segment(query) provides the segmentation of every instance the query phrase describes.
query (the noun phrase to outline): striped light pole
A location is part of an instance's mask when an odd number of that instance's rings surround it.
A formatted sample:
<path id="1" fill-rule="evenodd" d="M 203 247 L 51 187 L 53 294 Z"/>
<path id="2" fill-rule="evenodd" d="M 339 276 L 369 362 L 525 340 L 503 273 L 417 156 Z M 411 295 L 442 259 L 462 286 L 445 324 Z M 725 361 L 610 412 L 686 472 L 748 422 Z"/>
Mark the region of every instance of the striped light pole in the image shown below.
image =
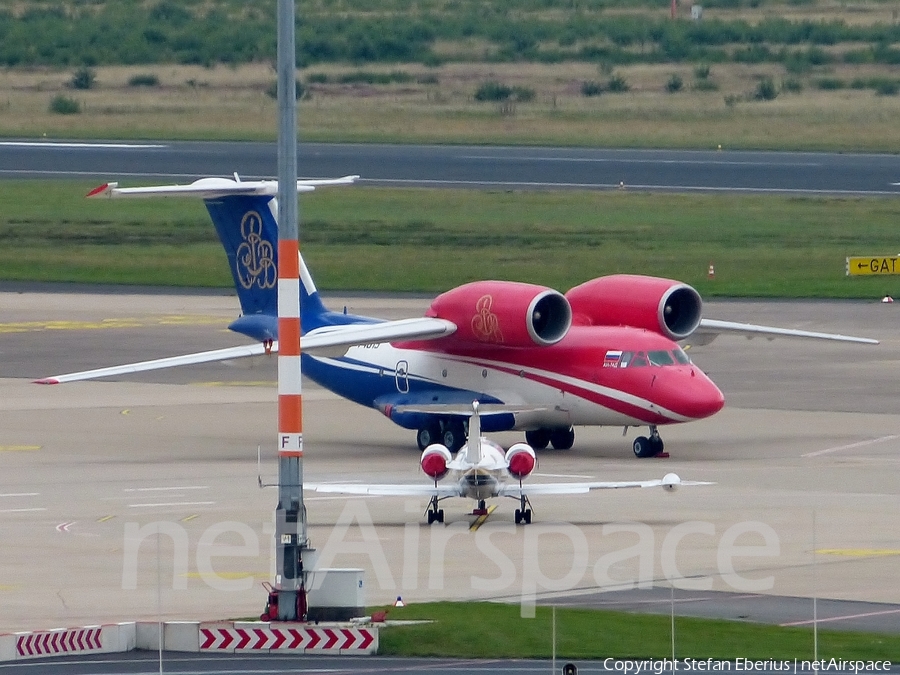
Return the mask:
<path id="1" fill-rule="evenodd" d="M 295 18 L 294 0 L 278 0 L 278 49 L 277 82 L 279 117 L 278 154 L 278 328 L 279 344 L 278 367 L 278 431 L 277 446 L 279 457 L 278 503 L 276 509 L 276 570 L 275 589 L 278 600 L 278 619 L 286 621 L 306 619 L 306 594 L 304 581 L 303 556 L 308 544 L 302 481 L 303 476 L 302 399 L 300 340 L 299 237 L 297 198 L 297 136 Z"/>

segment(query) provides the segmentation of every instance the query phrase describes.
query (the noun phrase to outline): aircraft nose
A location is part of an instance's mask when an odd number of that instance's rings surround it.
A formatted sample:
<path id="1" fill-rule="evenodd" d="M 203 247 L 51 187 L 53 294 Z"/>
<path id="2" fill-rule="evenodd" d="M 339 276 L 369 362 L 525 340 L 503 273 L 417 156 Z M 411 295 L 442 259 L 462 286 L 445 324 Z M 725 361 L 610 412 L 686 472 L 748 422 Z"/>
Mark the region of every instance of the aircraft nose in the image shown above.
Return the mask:
<path id="1" fill-rule="evenodd" d="M 688 419 L 701 419 L 712 416 L 724 407 L 724 396 L 720 389 L 701 371 L 695 366 L 691 366 L 670 381 L 665 389 L 669 400 L 668 409 Z"/>
<path id="2" fill-rule="evenodd" d="M 683 394 L 685 403 L 681 411 L 684 415 L 694 419 L 700 419 L 712 416 L 723 408 L 725 402 L 724 395 L 714 382 L 698 369 L 694 367 L 685 379 Z"/>

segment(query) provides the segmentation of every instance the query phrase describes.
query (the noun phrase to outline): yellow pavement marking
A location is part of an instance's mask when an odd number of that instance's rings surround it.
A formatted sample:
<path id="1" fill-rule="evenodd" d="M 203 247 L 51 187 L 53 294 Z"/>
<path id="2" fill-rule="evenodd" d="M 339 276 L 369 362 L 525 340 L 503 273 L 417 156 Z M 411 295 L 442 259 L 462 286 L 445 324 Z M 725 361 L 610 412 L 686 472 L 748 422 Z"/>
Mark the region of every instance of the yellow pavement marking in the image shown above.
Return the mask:
<path id="1" fill-rule="evenodd" d="M 818 549 L 814 552 L 818 554 L 831 555 L 840 555 L 854 557 L 885 556 L 891 556 L 900 555 L 900 549 Z"/>
<path id="2" fill-rule="evenodd" d="M 189 522 L 199 517 L 199 514 L 193 514 L 183 518 L 181 522 Z"/>
<path id="3" fill-rule="evenodd" d="M 20 586 L 16 585 L 0 585 L 0 592 L 7 591 L 14 591 L 20 588 Z"/>
<path id="4" fill-rule="evenodd" d="M 39 445 L 0 445 L 0 452 L 26 452 L 39 450 L 43 447 Z"/>
<path id="5" fill-rule="evenodd" d="M 480 528 L 491 514 L 497 509 L 497 505 L 491 505 L 487 510 L 487 514 L 479 516 L 475 520 L 470 527 L 470 531 L 475 531 Z"/>
<path id="6" fill-rule="evenodd" d="M 108 515 L 98 519 L 96 522 L 101 523 L 106 522 L 116 517 L 113 515 Z"/>
<path id="7" fill-rule="evenodd" d="M 94 330 L 132 328 L 161 325 L 199 325 L 222 324 L 226 323 L 227 319 L 221 317 L 211 316 L 170 315 L 156 318 L 145 319 L 133 318 L 119 318 L 103 319 L 95 321 L 79 321 L 71 320 L 14 322 L 0 323 L 0 333 L 36 332 L 50 330 Z"/>

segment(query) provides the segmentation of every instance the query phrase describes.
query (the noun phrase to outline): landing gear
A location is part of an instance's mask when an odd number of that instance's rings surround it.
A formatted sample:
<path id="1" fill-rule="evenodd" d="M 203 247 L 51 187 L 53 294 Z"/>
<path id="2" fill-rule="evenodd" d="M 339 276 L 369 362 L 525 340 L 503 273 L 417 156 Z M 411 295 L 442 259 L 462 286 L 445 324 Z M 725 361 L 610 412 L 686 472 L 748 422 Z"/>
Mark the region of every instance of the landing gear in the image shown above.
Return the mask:
<path id="1" fill-rule="evenodd" d="M 478 500 L 477 504 L 477 508 L 473 509 L 472 515 L 479 516 L 485 516 L 489 514 L 487 509 L 485 500 L 481 499 L 483 500 Z"/>
<path id="2" fill-rule="evenodd" d="M 555 450 L 568 450 L 573 446 L 575 437 L 574 428 L 570 427 L 567 429 L 556 429 L 551 431 L 550 436 L 550 442 Z"/>
<path id="3" fill-rule="evenodd" d="M 444 522 L 444 510 L 438 508 L 439 499 L 436 495 L 431 497 L 431 498 L 427 512 L 427 519 L 429 525 L 435 522 L 442 523 Z"/>
<path id="4" fill-rule="evenodd" d="M 449 420 L 444 427 L 441 438 L 443 445 L 447 447 L 451 452 L 456 452 L 465 444 L 466 434 L 463 422 L 458 420 Z"/>
<path id="5" fill-rule="evenodd" d="M 438 424 L 431 424 L 418 430 L 416 439 L 419 450 L 424 450 L 429 446 L 440 441 L 440 428 Z"/>
<path id="6" fill-rule="evenodd" d="M 633 443 L 633 451 L 636 457 L 641 458 L 655 457 L 663 454 L 664 448 L 664 444 L 655 425 L 650 425 L 650 437 L 638 436 Z"/>
<path id="7" fill-rule="evenodd" d="M 530 524 L 532 519 L 532 512 L 530 508 L 530 503 L 526 495 L 521 491 L 522 485 L 522 481 L 520 481 L 520 494 L 519 499 L 521 507 L 515 510 L 515 524 Z"/>
<path id="8" fill-rule="evenodd" d="M 551 433 L 550 429 L 540 428 L 535 430 L 525 431 L 525 442 L 535 450 L 545 449 L 551 440 Z"/>

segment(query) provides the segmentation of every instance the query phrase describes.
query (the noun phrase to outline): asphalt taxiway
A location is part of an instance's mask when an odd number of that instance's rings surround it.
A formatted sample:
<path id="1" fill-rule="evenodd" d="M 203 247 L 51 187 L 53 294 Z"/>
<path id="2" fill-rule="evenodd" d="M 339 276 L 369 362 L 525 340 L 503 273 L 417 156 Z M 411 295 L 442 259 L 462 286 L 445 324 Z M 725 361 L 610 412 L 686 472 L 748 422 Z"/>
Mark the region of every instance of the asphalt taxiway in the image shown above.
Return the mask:
<path id="1" fill-rule="evenodd" d="M 636 460 L 621 429 L 579 428 L 572 451 L 542 453 L 535 480 L 660 478 L 667 471 L 717 484 L 675 492 L 633 490 L 534 500 L 535 524 L 517 528 L 512 521 L 513 502 L 503 503 L 477 532 L 469 532 L 468 503 L 445 502 L 446 526 L 424 525 L 424 500 L 307 495 L 311 539 L 326 566 L 365 568 L 368 604 L 449 599 L 491 599 L 540 604 L 641 583 L 668 593 L 724 593 L 771 598 L 816 598 L 881 604 L 900 611 L 900 480 L 900 413 L 896 399 L 900 344 L 896 329 L 900 307 L 870 302 L 707 303 L 707 316 L 879 338 L 881 346 L 724 337 L 689 352 L 726 393 L 726 409 L 709 420 L 662 429 L 670 459 Z M 239 311 L 231 295 L 67 293 L 57 288 L 52 292 L 3 292 L 0 301 L 0 632 L 125 620 L 198 619 L 258 616 L 266 598 L 260 583 L 270 578 L 274 490 L 257 487 L 257 447 L 264 482 L 275 479 L 275 368 L 271 361 L 231 365 L 215 364 L 103 381 L 39 387 L 30 380 L 64 372 L 238 344 L 241 340 L 224 329 Z M 413 435 L 378 415 L 309 385 L 304 396 L 305 475 L 308 481 L 421 481 Z M 420 316 L 427 299 L 333 298 L 330 305 L 383 317 Z M 887 612 L 873 630 L 896 630 Z M 779 622 L 777 609 L 752 619 Z M 498 434 L 504 445 L 519 439 L 519 434 Z"/>

